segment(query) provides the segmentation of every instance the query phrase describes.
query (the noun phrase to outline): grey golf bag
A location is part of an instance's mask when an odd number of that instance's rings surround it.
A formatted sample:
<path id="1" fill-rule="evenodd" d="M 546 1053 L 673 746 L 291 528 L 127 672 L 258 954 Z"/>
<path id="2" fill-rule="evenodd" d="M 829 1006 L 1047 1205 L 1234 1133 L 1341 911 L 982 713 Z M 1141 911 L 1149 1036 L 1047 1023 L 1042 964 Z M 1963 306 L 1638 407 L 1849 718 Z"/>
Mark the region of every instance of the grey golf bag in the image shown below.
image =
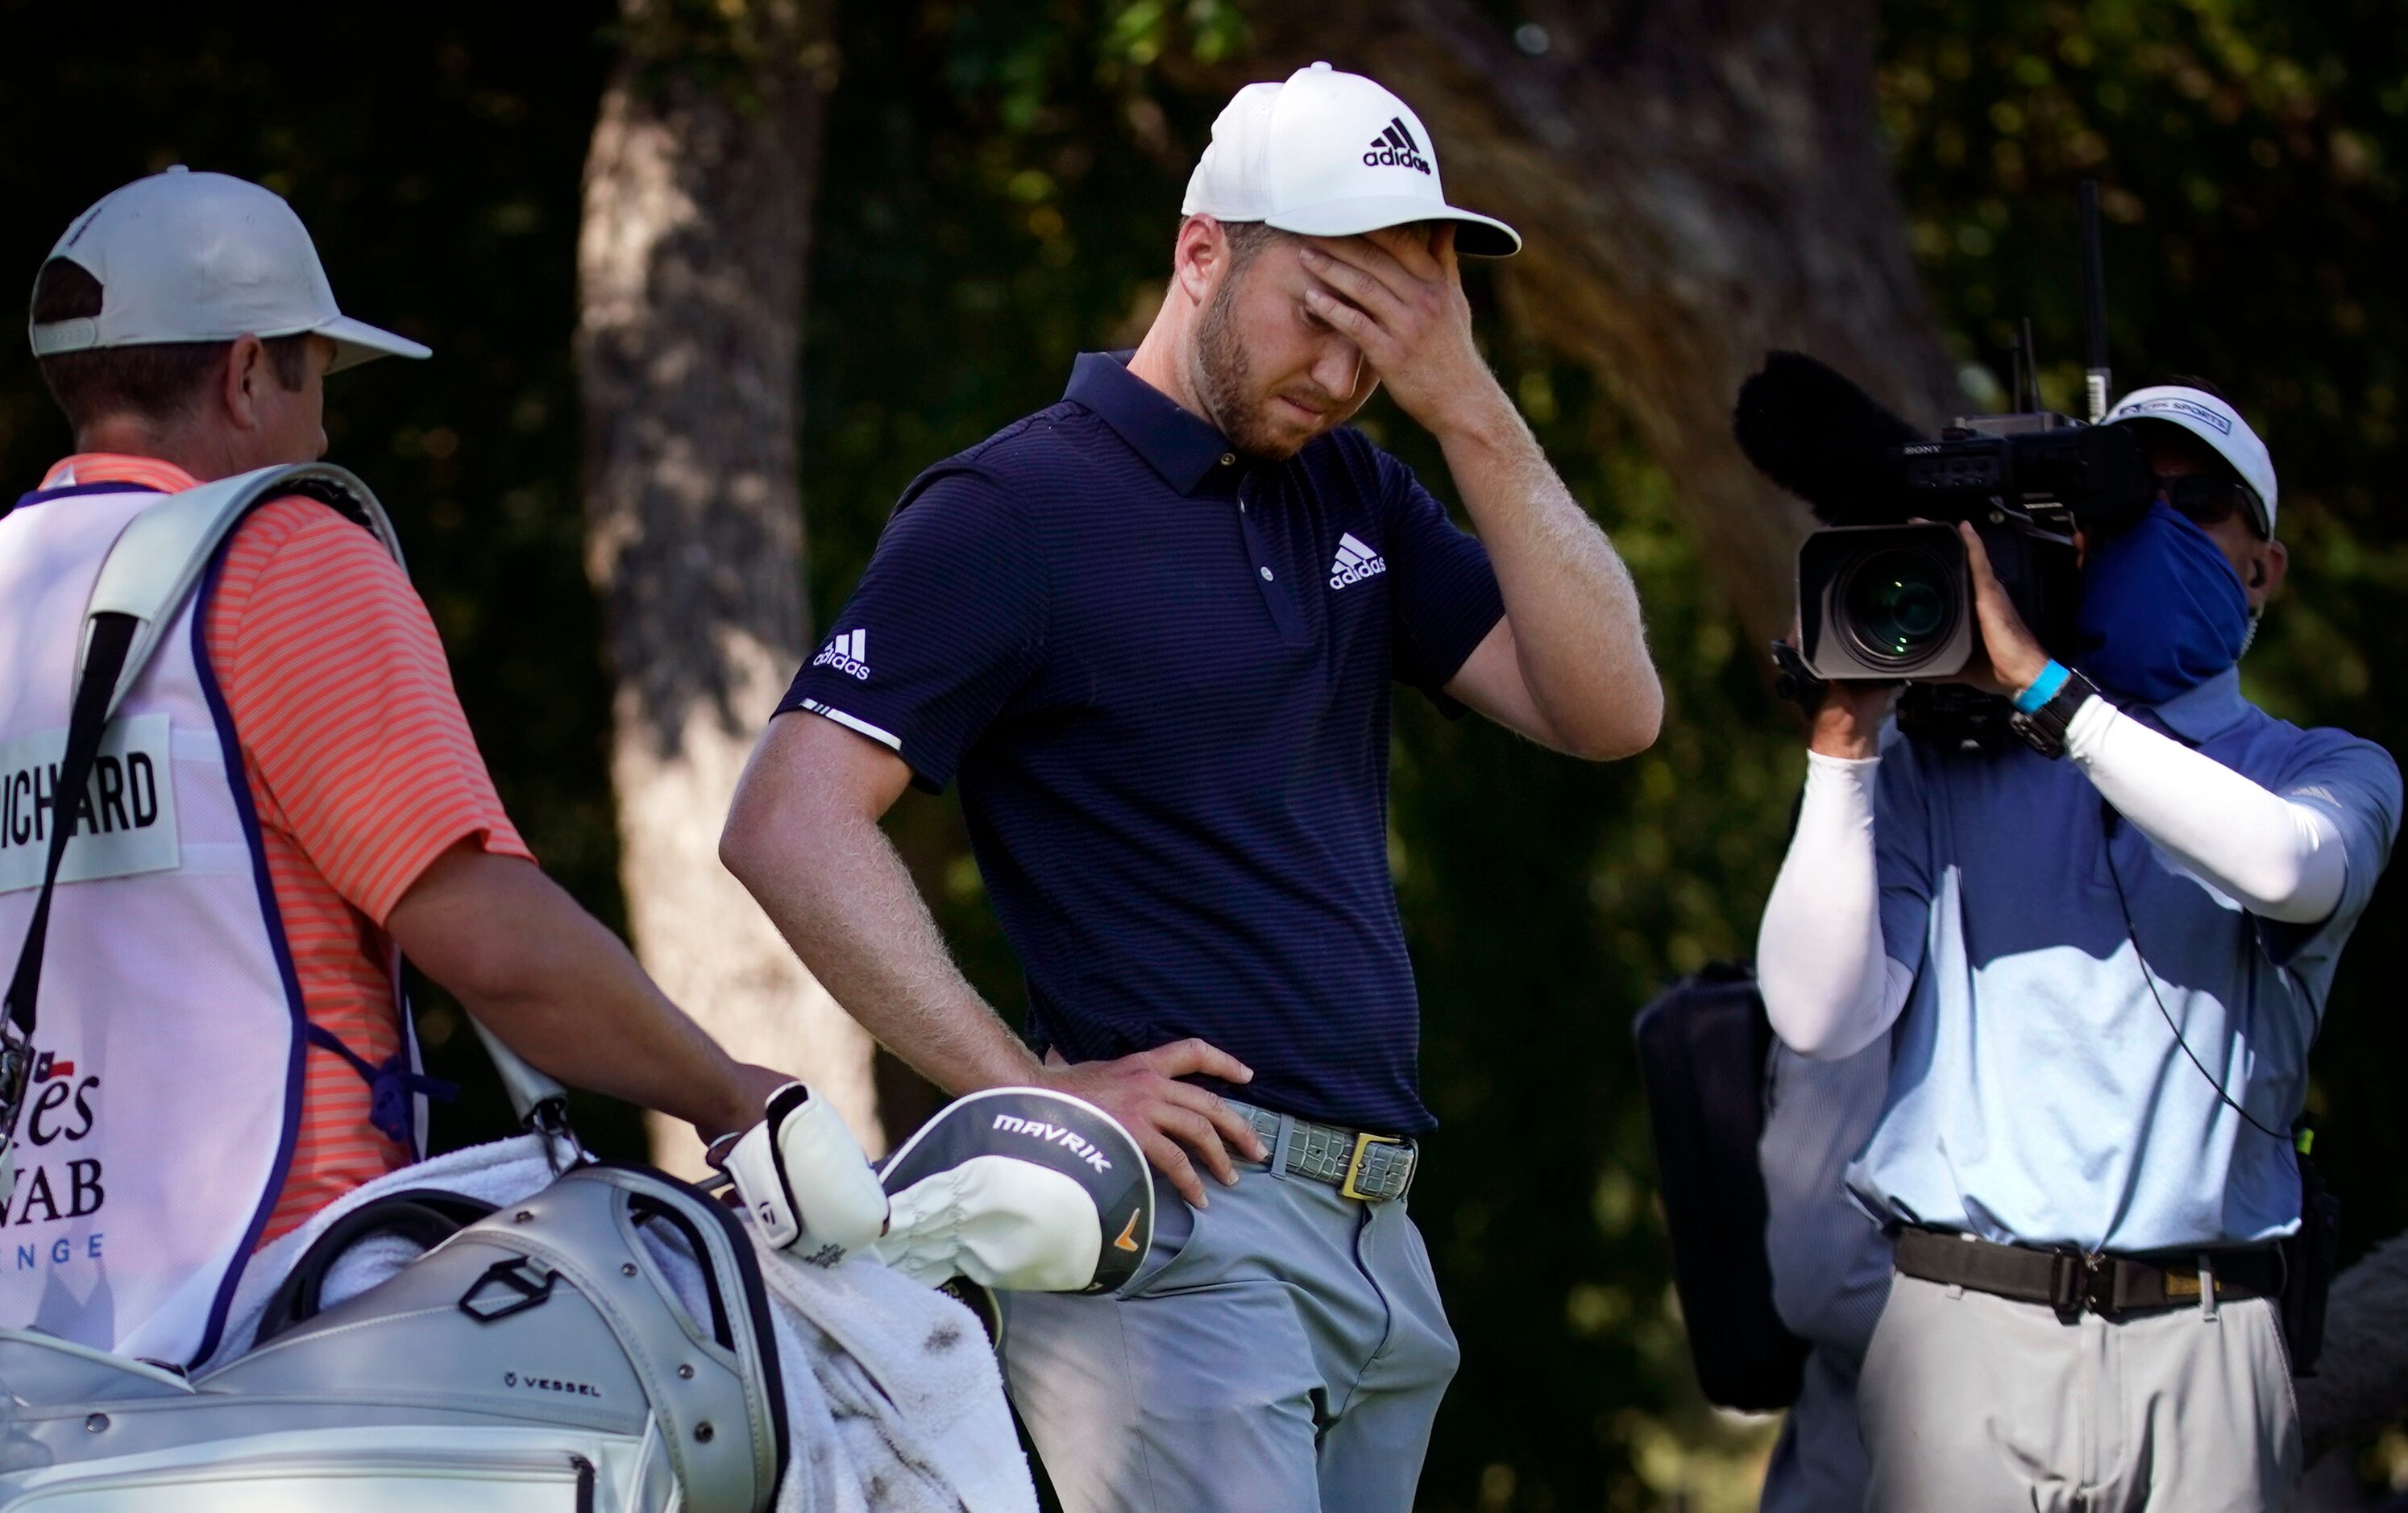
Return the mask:
<path id="1" fill-rule="evenodd" d="M 683 1184 L 648 1171 L 589 1163 L 571 1170 L 536 1197 L 473 1220 L 385 1281 L 340 1306 L 316 1312 L 313 1290 L 339 1253 L 380 1226 L 426 1238 L 467 1217 L 447 1193 L 406 1193 L 357 1210 L 306 1255 L 273 1303 L 257 1348 L 194 1379 L 26 1332 L 0 1331 L 0 1377 L 12 1400 L 0 1443 L 0 1508 L 74 1513 L 335 1508 L 359 1513 L 719 1509 L 757 1513 L 772 1501 L 787 1452 L 779 1363 L 753 1245 L 726 1209 Z M 646 1231 L 701 1263 L 709 1317 L 690 1314 L 662 1269 Z"/>

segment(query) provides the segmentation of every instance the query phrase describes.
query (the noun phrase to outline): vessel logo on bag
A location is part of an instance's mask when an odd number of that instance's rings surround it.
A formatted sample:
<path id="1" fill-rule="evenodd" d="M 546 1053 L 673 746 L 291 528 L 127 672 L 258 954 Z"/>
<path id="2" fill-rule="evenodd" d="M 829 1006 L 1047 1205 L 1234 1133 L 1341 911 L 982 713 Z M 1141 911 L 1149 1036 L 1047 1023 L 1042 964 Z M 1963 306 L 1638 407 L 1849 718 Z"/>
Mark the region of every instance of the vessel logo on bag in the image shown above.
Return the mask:
<path id="1" fill-rule="evenodd" d="M 65 805 L 57 792 L 58 770 L 64 755 L 66 730 L 39 731 L 0 744 L 0 892 L 36 888 L 41 883 L 54 828 L 71 806 L 79 822 L 59 873 L 62 884 L 176 869 L 179 857 L 170 760 L 171 722 L 167 713 L 155 713 L 112 722 L 105 734 L 83 794 Z"/>
<path id="2" fill-rule="evenodd" d="M 517 1390 L 595 1398 L 603 1396 L 600 1389 L 587 1382 L 530 1373 L 523 1376 L 515 1371 L 505 1371 L 504 1387 Z"/>

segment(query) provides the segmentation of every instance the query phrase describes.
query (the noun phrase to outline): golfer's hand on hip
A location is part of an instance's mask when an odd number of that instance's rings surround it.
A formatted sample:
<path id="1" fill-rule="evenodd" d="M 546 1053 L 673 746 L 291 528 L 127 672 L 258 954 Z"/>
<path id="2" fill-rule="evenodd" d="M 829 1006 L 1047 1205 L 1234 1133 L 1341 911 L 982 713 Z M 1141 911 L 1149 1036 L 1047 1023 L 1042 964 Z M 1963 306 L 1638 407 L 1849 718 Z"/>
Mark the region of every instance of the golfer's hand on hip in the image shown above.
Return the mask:
<path id="1" fill-rule="evenodd" d="M 1200 1075 L 1240 1085 L 1252 1079 L 1253 1072 L 1235 1058 L 1199 1039 L 1189 1038 L 1114 1060 L 1067 1063 L 1049 1051 L 1040 1085 L 1082 1098 L 1106 1111 L 1129 1131 L 1148 1158 L 1192 1206 L 1210 1206 L 1206 1190 L 1197 1169 L 1197 1161 L 1224 1185 L 1236 1185 L 1237 1174 L 1229 1155 L 1232 1148 L 1254 1162 L 1267 1157 L 1260 1141 L 1247 1120 L 1211 1092 L 1177 1079 Z"/>

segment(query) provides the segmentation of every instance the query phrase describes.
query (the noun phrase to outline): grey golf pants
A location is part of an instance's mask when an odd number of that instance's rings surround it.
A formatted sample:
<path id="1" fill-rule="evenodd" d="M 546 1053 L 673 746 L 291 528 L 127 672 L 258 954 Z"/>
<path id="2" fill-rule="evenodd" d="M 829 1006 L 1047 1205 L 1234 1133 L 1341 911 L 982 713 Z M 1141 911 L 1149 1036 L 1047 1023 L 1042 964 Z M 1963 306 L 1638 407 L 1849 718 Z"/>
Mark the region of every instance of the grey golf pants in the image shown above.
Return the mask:
<path id="1" fill-rule="evenodd" d="M 1406 1513 L 1412 1506 L 1434 1415 L 1459 1360 L 1423 1244 L 1400 1200 L 1373 1206 L 1341 1197 L 1332 1185 L 1241 1163 L 1236 1188 L 1208 1181 L 1210 1207 L 1193 1211 L 1157 1174 L 1157 1235 L 1144 1269 L 1120 1295 L 1004 1294 L 1004 1361 L 1010 1392 L 1068 1513 L 1222 1510 L 1231 1513 Z"/>
<path id="2" fill-rule="evenodd" d="M 1868 1507 L 1877 1513 L 2255 1513 L 2287 1506 L 2300 1471 L 2301 1442 L 2287 1359 L 2271 1302 L 2255 1300 L 2171 1309 L 2109 1321 L 2088 1313 L 2067 1319 L 2049 1308 L 1899 1276 L 1870 1342 L 1857 1389 L 1861 1424 L 1872 1472 Z"/>

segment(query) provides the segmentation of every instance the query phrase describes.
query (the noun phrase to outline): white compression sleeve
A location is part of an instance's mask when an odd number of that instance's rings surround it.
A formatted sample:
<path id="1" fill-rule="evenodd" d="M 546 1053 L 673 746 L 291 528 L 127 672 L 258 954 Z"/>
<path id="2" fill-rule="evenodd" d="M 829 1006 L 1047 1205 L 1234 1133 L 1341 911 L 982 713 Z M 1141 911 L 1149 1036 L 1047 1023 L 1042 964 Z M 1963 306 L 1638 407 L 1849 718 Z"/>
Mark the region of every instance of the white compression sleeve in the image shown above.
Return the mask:
<path id="1" fill-rule="evenodd" d="M 1854 761 L 1809 753 L 1809 770 L 1797 830 L 1760 923 L 1757 949 L 1759 984 L 1771 1023 L 1783 1041 L 1801 1055 L 1821 1060 L 1845 1058 L 1869 1045 L 1895 1021 L 1912 985 L 1912 972 L 1888 956 L 1883 941 L 1873 827 L 1873 792 L 1880 759 Z"/>
<path id="2" fill-rule="evenodd" d="M 2261 918 L 2302 925 L 2323 921 L 2339 906 L 2347 875 L 2343 839 L 2328 816 L 2307 806 L 2292 803 L 2219 763 L 2122 714 L 2104 699 L 2093 696 L 2077 710 L 2067 730 L 2066 750 L 2114 808 L 2200 879 Z"/>

